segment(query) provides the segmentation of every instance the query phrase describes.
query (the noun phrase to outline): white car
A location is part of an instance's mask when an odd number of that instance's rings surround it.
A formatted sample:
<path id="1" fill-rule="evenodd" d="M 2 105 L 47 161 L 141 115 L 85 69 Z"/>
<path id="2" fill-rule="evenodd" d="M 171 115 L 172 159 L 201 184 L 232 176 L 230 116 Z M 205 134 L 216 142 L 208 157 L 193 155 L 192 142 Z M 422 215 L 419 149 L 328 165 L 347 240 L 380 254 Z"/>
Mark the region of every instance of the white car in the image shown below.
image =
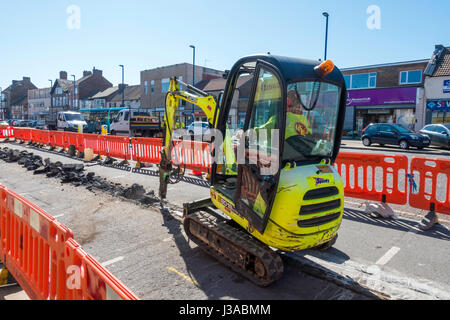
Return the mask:
<path id="1" fill-rule="evenodd" d="M 187 125 L 186 130 L 192 137 L 192 135 L 197 136 L 201 136 L 210 134 L 210 126 L 208 122 L 192 122 L 188 127 Z"/>

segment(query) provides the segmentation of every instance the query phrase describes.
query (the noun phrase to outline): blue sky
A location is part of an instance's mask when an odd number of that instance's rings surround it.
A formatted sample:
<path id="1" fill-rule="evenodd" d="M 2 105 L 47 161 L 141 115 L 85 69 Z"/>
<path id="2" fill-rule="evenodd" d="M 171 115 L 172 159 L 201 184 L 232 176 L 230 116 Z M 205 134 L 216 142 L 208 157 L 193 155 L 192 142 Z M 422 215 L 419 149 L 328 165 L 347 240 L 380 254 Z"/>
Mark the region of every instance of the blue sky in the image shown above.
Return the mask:
<path id="1" fill-rule="evenodd" d="M 113 0 L 16 0 L 3 2 L 1 7 L 0 36 L 2 40 L 0 50 L 0 87 L 6 88 L 12 81 L 29 75 L 33 83 L 39 87 L 49 86 L 49 79 L 56 79 L 61 69 L 80 78 L 83 70 L 102 69 L 106 78 L 115 84 L 121 82 L 121 70 L 117 65 L 124 64 L 126 68 L 125 83 L 137 85 L 140 81 L 140 71 L 166 65 L 192 61 L 191 43 L 197 47 L 197 64 L 218 69 L 230 69 L 236 60 L 245 55 L 270 52 L 274 54 L 313 59 L 323 58 L 324 48 L 325 18 L 321 15 L 323 11 L 329 11 L 330 15 L 328 57 L 340 68 L 430 58 L 436 44 L 450 45 L 449 20 L 450 0 L 397 0 L 393 1 L 359 0 L 277 0 L 208 0 L 174 0 L 170 1 L 144 0 L 117 1 Z M 366 23 L 370 16 L 366 11 L 370 5 L 378 5 L 381 13 L 381 30 L 370 30 Z M 67 13 L 67 8 L 73 4 L 80 8 L 80 28 L 71 30 L 67 25 L 67 20 L 73 16 Z"/>

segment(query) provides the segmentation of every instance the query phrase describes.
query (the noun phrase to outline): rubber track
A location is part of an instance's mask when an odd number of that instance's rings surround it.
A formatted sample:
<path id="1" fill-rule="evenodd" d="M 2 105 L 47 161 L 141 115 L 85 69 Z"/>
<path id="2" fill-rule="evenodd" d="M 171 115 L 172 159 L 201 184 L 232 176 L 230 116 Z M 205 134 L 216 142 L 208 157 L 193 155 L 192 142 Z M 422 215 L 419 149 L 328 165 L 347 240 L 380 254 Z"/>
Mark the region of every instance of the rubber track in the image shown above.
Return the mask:
<path id="1" fill-rule="evenodd" d="M 281 278 L 284 268 L 281 258 L 278 254 L 243 230 L 232 226 L 225 220 L 222 221 L 203 211 L 191 214 L 184 219 L 184 229 L 189 238 L 197 244 L 202 249 L 235 272 L 259 286 L 266 287 Z M 235 249 L 230 255 L 224 255 L 212 246 L 192 234 L 190 230 L 190 225 L 194 223 L 201 227 L 203 232 L 207 232 L 207 236 L 208 240 L 220 238 L 221 248 L 228 250 Z M 252 261 L 257 257 L 262 263 L 266 271 L 264 277 L 258 276 L 253 270 L 249 270 L 242 267 L 242 260 L 248 261 L 247 256 L 252 256 Z M 230 256 L 239 257 L 234 260 Z M 228 242 L 223 245 L 224 241 Z"/>

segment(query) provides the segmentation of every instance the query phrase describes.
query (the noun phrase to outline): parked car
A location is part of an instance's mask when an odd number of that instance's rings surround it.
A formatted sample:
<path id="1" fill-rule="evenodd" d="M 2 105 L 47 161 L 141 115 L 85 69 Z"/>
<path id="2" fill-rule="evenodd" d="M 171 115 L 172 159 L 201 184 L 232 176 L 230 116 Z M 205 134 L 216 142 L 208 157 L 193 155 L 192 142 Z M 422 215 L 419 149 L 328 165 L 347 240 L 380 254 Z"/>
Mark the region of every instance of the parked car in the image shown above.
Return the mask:
<path id="1" fill-rule="evenodd" d="M 9 126 L 8 122 L 1 120 L 0 121 L 0 127 L 9 127 Z"/>
<path id="2" fill-rule="evenodd" d="M 188 126 L 186 128 L 187 131 L 190 135 L 201 136 L 210 134 L 210 126 L 208 122 L 193 122 Z"/>
<path id="3" fill-rule="evenodd" d="M 431 125 L 428 125 L 423 128 L 418 132 L 429 137 L 431 141 L 431 145 L 434 146 L 442 147 L 446 148 L 450 148 L 450 124 L 435 124 Z"/>
<path id="4" fill-rule="evenodd" d="M 417 147 L 419 150 L 429 146 L 431 142 L 429 137 L 413 131 L 401 125 L 395 124 L 388 124 L 380 123 L 378 124 L 371 124 L 362 131 L 362 137 L 361 137 L 363 144 L 367 147 L 373 144 L 378 144 L 382 146 L 387 145 L 397 145 L 405 150 L 411 147 Z"/>
<path id="5" fill-rule="evenodd" d="M 16 127 L 26 127 L 27 125 L 27 121 L 25 120 L 14 120 L 12 123 L 13 126 Z"/>

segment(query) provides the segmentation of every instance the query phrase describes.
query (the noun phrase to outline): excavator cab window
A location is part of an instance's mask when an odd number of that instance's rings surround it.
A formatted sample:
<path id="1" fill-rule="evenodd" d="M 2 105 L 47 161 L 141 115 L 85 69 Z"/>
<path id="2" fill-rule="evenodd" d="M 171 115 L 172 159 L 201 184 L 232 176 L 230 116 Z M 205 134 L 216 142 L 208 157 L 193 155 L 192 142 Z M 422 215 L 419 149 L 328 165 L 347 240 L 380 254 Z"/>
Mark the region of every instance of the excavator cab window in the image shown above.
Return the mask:
<path id="1" fill-rule="evenodd" d="M 223 114 L 221 114 L 221 120 L 225 128 L 224 132 L 223 153 L 223 163 L 217 163 L 213 183 L 215 187 L 235 203 L 238 209 L 252 224 L 257 229 L 264 229 L 275 193 L 279 171 L 280 161 L 280 129 L 284 120 L 282 116 L 283 110 L 284 84 L 278 71 L 272 66 L 256 59 L 252 61 L 247 61 L 237 69 L 232 70 L 228 80 L 231 86 L 226 89 L 224 96 Z"/>
<path id="2" fill-rule="evenodd" d="M 237 164 L 238 152 L 241 142 L 241 138 L 244 132 L 244 125 L 248 109 L 250 93 L 253 85 L 255 67 L 256 63 L 248 63 L 241 66 L 237 73 L 237 77 L 232 90 L 230 89 L 232 93 L 231 104 L 227 115 L 227 119 L 225 127 L 224 142 L 223 147 L 220 149 L 221 157 L 216 157 L 222 161 L 216 165 L 216 186 L 226 195 L 231 199 L 234 199 L 237 188 L 237 180 L 238 168 Z M 224 93 L 220 93 L 219 100 L 220 106 L 223 103 Z"/>
<path id="3" fill-rule="evenodd" d="M 238 165 L 239 177 L 236 201 L 238 209 L 250 222 L 258 230 L 264 230 L 275 194 L 280 164 L 280 129 L 283 123 L 283 84 L 275 69 L 260 63 L 257 72 L 256 83 L 254 87 L 245 127 L 245 146 L 244 161 Z"/>

